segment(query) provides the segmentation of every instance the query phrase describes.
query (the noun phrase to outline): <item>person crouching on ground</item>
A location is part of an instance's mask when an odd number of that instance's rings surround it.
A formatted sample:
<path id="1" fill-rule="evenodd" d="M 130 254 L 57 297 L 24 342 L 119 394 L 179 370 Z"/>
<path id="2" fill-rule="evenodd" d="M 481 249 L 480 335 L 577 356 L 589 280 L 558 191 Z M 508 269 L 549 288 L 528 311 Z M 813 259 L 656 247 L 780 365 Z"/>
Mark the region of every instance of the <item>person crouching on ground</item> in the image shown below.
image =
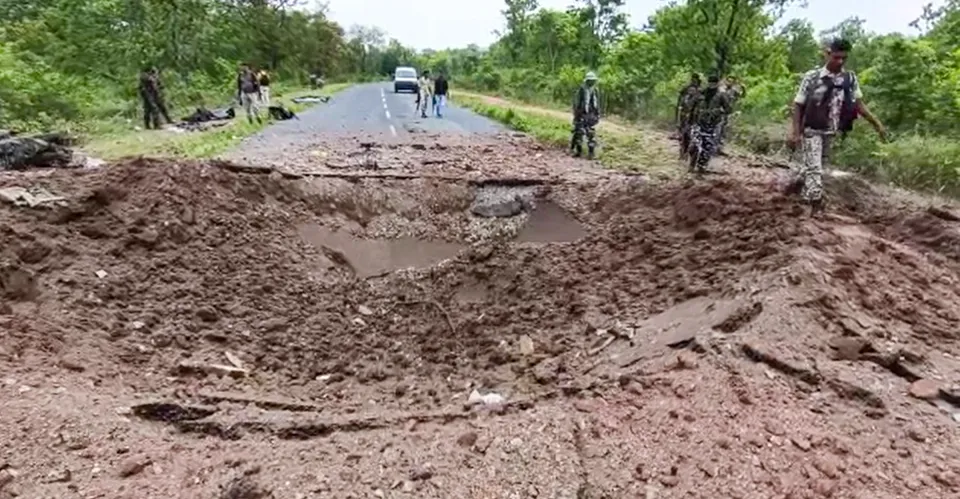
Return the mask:
<path id="1" fill-rule="evenodd" d="M 436 79 L 434 83 L 434 93 L 436 101 L 435 113 L 438 118 L 442 118 L 442 113 L 446 104 L 448 89 L 448 84 L 444 72 L 441 72 Z"/>
<path id="2" fill-rule="evenodd" d="M 259 102 L 261 98 L 259 82 L 256 76 L 247 63 L 241 65 L 237 78 L 237 82 L 238 100 L 246 113 L 249 122 L 253 124 L 254 118 L 259 124 L 261 121 L 259 114 Z"/>
<path id="3" fill-rule="evenodd" d="M 595 128 L 600 120 L 599 97 L 597 86 L 597 75 L 593 72 L 587 72 L 583 84 L 578 88 L 573 107 L 573 129 L 571 147 L 574 155 L 579 158 L 582 154 L 582 143 L 585 134 L 588 147 L 588 158 L 593 159 L 595 155 L 596 139 Z"/>
<path id="4" fill-rule="evenodd" d="M 811 206 L 811 215 L 818 216 L 824 210 L 823 191 L 823 180 L 824 162 L 828 160 L 832 143 L 837 134 L 844 134 L 852 129 L 853 121 L 861 115 L 873 126 L 882 139 L 887 139 L 884 127 L 870 112 L 862 101 L 863 95 L 856 75 L 843 67 L 853 45 L 847 40 L 838 38 L 832 41 L 826 49 L 826 63 L 823 67 L 807 72 L 802 79 L 794 101 L 791 131 L 788 142 L 791 147 L 802 146 L 803 164 L 795 178 L 788 187 L 787 193 L 799 192 L 803 200 Z"/>
<path id="5" fill-rule="evenodd" d="M 432 84 L 429 70 L 424 70 L 424 71 L 420 78 L 419 85 L 419 108 L 421 118 L 427 118 L 428 109 L 431 105 L 432 99 Z"/>

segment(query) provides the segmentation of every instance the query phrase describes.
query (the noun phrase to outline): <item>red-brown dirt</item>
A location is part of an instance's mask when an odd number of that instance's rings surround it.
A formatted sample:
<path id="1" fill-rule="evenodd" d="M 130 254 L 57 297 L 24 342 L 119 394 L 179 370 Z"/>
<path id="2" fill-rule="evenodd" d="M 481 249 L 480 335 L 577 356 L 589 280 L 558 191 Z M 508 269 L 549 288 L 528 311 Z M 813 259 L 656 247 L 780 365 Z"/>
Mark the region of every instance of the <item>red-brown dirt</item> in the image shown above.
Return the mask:
<path id="1" fill-rule="evenodd" d="M 542 497 L 941 498 L 960 493 L 960 464 L 956 428 L 960 309 L 960 224 L 948 209 L 928 209 L 854 180 L 835 181 L 830 216 L 811 220 L 794 200 L 770 190 L 767 172 L 736 170 L 731 175 L 657 183 L 598 170 L 517 139 L 490 144 L 436 141 L 425 146 L 382 147 L 378 162 L 397 166 L 391 179 L 313 177 L 246 171 L 221 163 L 134 160 L 91 171 L 32 172 L 0 176 L 0 186 L 42 186 L 67 199 L 62 206 L 23 208 L 0 205 L 0 429 L 0 494 L 22 497 L 339 497 Z M 513 242 L 528 215 L 493 220 L 469 214 L 476 196 L 508 200 L 514 195 L 565 209 L 580 225 L 576 242 Z M 395 262 L 430 256 L 440 242 L 463 247 L 455 257 L 416 269 L 381 268 L 368 277 L 358 270 L 359 252 Z M 299 173 L 383 175 L 339 164 L 300 166 Z M 502 404 L 469 403 L 473 391 L 502 395 Z M 476 180 L 492 176 L 509 185 L 476 187 Z M 342 236 L 304 237 L 318 227 Z M 497 167 L 479 166 L 493 154 Z"/>

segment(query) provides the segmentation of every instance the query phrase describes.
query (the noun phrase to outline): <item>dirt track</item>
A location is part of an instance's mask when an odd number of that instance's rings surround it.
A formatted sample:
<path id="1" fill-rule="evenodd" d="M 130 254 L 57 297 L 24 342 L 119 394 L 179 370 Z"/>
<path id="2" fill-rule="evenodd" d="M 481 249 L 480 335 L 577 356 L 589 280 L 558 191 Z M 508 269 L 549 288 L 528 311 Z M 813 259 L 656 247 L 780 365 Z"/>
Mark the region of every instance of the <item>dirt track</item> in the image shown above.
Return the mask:
<path id="1" fill-rule="evenodd" d="M 0 429 L 0 493 L 22 497 L 295 498 L 323 497 L 550 498 L 808 498 L 941 498 L 960 493 L 957 422 L 960 320 L 960 217 L 884 194 L 854 179 L 832 184 L 832 216 L 818 221 L 802 216 L 796 203 L 771 189 L 769 171 L 735 169 L 728 175 L 661 183 L 603 172 L 522 139 L 420 138 L 377 144 L 366 153 L 354 139 L 312 145 L 323 152 L 278 172 L 241 171 L 225 163 L 129 162 L 94 171 L 31 172 L 0 177 L 0 187 L 41 185 L 67 198 L 65 206 L 29 209 L 0 205 Z M 476 216 L 483 207 L 521 213 L 508 219 Z"/>

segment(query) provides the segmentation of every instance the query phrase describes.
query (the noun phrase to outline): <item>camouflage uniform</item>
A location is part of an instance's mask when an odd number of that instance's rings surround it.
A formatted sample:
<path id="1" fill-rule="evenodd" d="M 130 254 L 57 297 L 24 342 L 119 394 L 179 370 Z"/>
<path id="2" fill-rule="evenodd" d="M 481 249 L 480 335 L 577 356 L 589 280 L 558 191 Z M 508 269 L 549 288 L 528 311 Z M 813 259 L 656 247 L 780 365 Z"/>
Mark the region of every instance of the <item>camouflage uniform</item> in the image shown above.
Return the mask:
<path id="1" fill-rule="evenodd" d="M 849 75 L 851 95 L 854 103 L 863 97 L 856 74 L 845 70 L 840 73 L 833 74 L 825 67 L 806 72 L 794 100 L 795 105 L 806 106 L 808 102 L 821 104 L 828 91 L 828 82 L 832 80 L 835 89 L 830 96 L 829 107 L 829 116 L 826 129 L 818 130 L 805 126 L 802 139 L 803 166 L 797 173 L 797 182 L 802 182 L 801 195 L 804 200 L 810 202 L 819 202 L 823 195 L 823 180 L 824 162 L 828 159 L 833 137 L 837 134 L 846 93 L 839 89 L 844 85 L 845 74 Z"/>
<path id="2" fill-rule="evenodd" d="M 680 155 L 681 159 L 686 157 L 690 148 L 690 131 L 693 124 L 692 119 L 692 114 L 693 108 L 700 95 L 700 89 L 699 84 L 694 84 L 690 83 L 682 90 L 678 99 L 677 110 L 678 131 L 680 139 Z"/>
<path id="3" fill-rule="evenodd" d="M 712 90 L 708 88 L 697 99 L 691 112 L 692 122 L 690 133 L 690 152 L 695 154 L 691 158 L 691 170 L 704 171 L 710 160 L 716 152 L 722 125 L 731 108 L 728 94 L 717 88 L 713 96 L 708 100 L 708 95 Z"/>
<path id="4" fill-rule="evenodd" d="M 599 122 L 600 117 L 599 102 L 599 94 L 596 85 L 589 85 L 585 83 L 578 89 L 573 108 L 573 129 L 571 143 L 571 148 L 576 156 L 581 156 L 583 137 L 586 136 L 589 158 L 594 156 L 596 144 L 596 135 L 595 128 Z M 591 72 L 587 77 L 587 81 L 597 81 Z"/>
<path id="5" fill-rule="evenodd" d="M 734 83 L 727 86 L 723 91 L 727 94 L 730 105 L 730 112 L 724 116 L 718 134 L 718 142 L 717 153 L 721 155 L 729 132 L 731 120 L 734 113 L 733 107 L 746 95 L 743 86 L 738 83 Z"/>
<path id="6" fill-rule="evenodd" d="M 161 115 L 168 123 L 172 123 L 162 97 L 162 85 L 157 74 L 153 71 L 145 71 L 140 74 L 139 89 L 139 93 L 141 98 L 144 111 L 144 122 L 145 128 L 159 128 Z"/>
<path id="7" fill-rule="evenodd" d="M 428 114 L 428 110 L 432 103 L 432 82 L 428 74 L 426 74 L 421 76 L 419 80 L 418 103 L 418 110 L 421 118 L 427 118 Z"/>

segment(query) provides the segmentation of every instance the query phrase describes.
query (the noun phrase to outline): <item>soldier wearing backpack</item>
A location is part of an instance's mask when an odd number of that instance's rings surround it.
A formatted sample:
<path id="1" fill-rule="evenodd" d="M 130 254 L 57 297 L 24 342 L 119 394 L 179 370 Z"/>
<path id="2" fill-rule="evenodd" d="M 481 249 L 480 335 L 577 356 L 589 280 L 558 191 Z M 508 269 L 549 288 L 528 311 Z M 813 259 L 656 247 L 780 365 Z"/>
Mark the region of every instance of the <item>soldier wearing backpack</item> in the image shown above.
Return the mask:
<path id="1" fill-rule="evenodd" d="M 823 210 L 823 163 L 828 157 L 831 146 L 836 136 L 848 133 L 853 127 L 853 122 L 862 115 L 875 129 L 882 139 L 886 138 L 885 128 L 870 112 L 862 101 L 862 93 L 856 74 L 843 68 L 852 46 L 848 40 L 838 38 L 832 41 L 826 49 L 827 62 L 824 67 L 805 73 L 795 98 L 791 132 L 788 143 L 792 147 L 802 146 L 803 164 L 796 179 L 789 185 L 788 192 L 792 193 L 799 192 L 805 202 L 811 205 L 812 215 L 819 215 Z"/>

